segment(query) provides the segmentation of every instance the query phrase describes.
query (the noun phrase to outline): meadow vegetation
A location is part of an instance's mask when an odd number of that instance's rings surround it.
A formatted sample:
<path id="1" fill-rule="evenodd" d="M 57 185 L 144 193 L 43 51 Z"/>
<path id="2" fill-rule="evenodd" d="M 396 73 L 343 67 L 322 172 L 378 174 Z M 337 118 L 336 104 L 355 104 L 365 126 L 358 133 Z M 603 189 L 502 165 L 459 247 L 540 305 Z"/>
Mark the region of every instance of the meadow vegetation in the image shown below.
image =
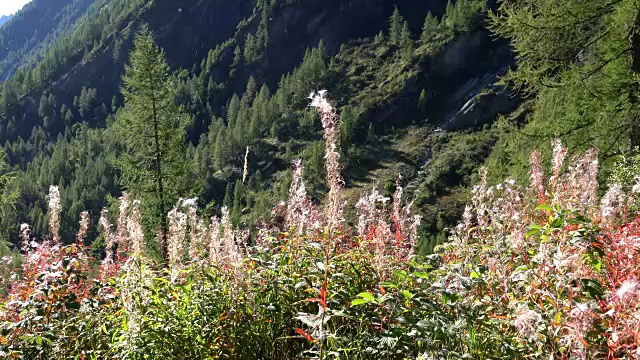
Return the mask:
<path id="1" fill-rule="evenodd" d="M 351 225 L 344 220 L 343 181 L 340 172 L 337 132 L 339 118 L 323 92 L 312 95 L 311 104 L 320 113 L 326 141 L 327 201 L 319 207 L 306 194 L 302 161 L 294 161 L 289 200 L 273 209 L 273 221 L 262 226 L 254 243 L 247 242 L 251 230 L 234 227 L 225 208 L 220 217 L 203 218 L 194 199 L 181 199 L 167 215 L 167 263 L 158 263 L 147 258 L 139 202 L 125 194 L 120 200 L 114 226 L 106 209 L 100 221 L 106 243 L 106 257 L 98 263 L 84 243 L 89 216 L 83 212 L 75 243 L 64 246 L 59 236 L 60 190 L 53 185 L 49 195 L 50 235 L 42 240 L 32 238 L 28 224 L 21 227 L 25 262 L 12 278 L 0 312 L 0 349 L 7 358 L 46 359 L 153 359 L 157 358 L 308 359 L 417 359 L 636 358 L 639 354 L 640 318 L 640 224 L 637 214 L 637 186 L 626 192 L 615 183 L 602 198 L 598 198 L 598 162 L 596 149 L 567 160 L 568 152 L 559 141 L 554 142 L 552 172 L 544 174 L 539 151 L 532 154 L 530 183 L 524 188 L 511 179 L 489 188 L 484 170 L 463 217 L 447 242 L 428 257 L 415 257 L 418 221 L 399 184 L 393 198 L 385 198 L 374 187 L 357 202 L 358 221 Z"/>

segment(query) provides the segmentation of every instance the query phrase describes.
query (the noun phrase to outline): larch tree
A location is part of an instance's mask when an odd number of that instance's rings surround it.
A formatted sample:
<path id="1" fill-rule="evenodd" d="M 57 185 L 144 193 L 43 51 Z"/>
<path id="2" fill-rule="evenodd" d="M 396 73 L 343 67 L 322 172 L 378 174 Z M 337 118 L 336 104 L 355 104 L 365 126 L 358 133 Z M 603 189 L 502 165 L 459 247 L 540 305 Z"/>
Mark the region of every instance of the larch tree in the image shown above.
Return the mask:
<path id="1" fill-rule="evenodd" d="M 433 16 L 433 14 L 429 11 L 425 18 L 425 19 L 421 36 L 421 41 L 425 43 L 431 40 L 436 34 L 438 30 L 439 25 L 439 21 L 437 17 Z"/>
<path id="2" fill-rule="evenodd" d="M 162 253 L 166 262 L 167 254 L 166 234 L 168 230 L 167 213 L 170 207 L 181 195 L 188 195 L 187 164 L 185 148 L 185 132 L 188 117 L 175 102 L 175 92 L 170 73 L 170 68 L 166 62 L 164 53 L 154 42 L 152 33 L 145 26 L 136 36 L 134 48 L 124 74 L 122 93 L 124 100 L 124 106 L 117 116 L 116 129 L 125 149 L 119 160 L 122 176 L 121 180 L 125 188 L 133 195 L 143 200 L 143 220 L 148 231 L 157 233 Z"/>
<path id="3" fill-rule="evenodd" d="M 523 132 L 528 138 L 508 140 L 514 142 L 530 141 L 531 146 L 541 146 L 540 142 L 553 137 L 559 137 L 572 148 L 599 147 L 605 155 L 624 151 L 629 141 L 636 146 L 640 144 L 639 118 L 640 40 L 640 8 L 637 0 L 501 0 L 499 9 L 490 15 L 490 27 L 495 34 L 509 39 L 518 65 L 503 78 L 503 83 L 512 85 L 522 93 L 536 100 L 530 115 L 528 124 Z"/>
<path id="4" fill-rule="evenodd" d="M 391 43 L 395 44 L 399 44 L 401 39 L 401 35 L 404 21 L 404 19 L 401 15 L 399 9 L 395 7 L 394 11 L 389 21 L 390 22 L 389 35 L 389 39 Z"/>
<path id="5" fill-rule="evenodd" d="M 400 46 L 405 49 L 406 49 L 412 46 L 413 42 L 412 41 L 412 35 L 407 21 L 404 21 L 403 24 L 400 35 Z"/>

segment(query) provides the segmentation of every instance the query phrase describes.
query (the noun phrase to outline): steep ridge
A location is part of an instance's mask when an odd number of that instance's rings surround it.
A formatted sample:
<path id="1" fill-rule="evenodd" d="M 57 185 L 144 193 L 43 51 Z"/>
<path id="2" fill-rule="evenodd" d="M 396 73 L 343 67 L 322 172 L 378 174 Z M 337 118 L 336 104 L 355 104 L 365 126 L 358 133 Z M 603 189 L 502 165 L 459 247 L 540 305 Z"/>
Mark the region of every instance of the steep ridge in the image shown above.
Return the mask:
<path id="1" fill-rule="evenodd" d="M 11 76 L 21 66 L 29 64 L 35 64 L 43 52 L 47 51 L 56 41 L 62 37 L 70 36 L 72 30 L 76 23 L 88 11 L 95 0 L 34 0 L 26 5 L 23 9 L 13 16 L 14 21 L 0 29 L 0 79 L 5 79 Z"/>

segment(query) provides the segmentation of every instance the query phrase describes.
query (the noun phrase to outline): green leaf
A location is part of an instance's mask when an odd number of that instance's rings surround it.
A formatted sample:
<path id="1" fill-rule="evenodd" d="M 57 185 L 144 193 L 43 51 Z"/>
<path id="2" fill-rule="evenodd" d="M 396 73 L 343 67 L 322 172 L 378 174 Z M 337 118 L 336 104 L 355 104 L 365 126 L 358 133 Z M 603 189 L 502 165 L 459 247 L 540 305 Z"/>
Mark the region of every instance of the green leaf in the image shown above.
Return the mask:
<path id="1" fill-rule="evenodd" d="M 552 206 L 551 206 L 547 204 L 541 204 L 534 209 L 537 211 L 544 211 L 555 212 L 555 211 Z"/>
<path id="2" fill-rule="evenodd" d="M 550 225 L 553 228 L 559 228 L 563 227 L 564 223 L 563 219 L 559 217 L 553 220 Z"/>
<path id="3" fill-rule="evenodd" d="M 561 323 L 562 313 L 563 312 L 557 312 L 554 318 L 554 320 L 555 324 L 559 324 Z"/>
<path id="4" fill-rule="evenodd" d="M 416 272 L 412 274 L 415 275 L 413 276 L 424 279 L 429 279 L 430 276 L 429 273 L 423 272 Z"/>
<path id="5" fill-rule="evenodd" d="M 370 293 L 366 292 L 363 292 L 357 295 L 357 296 L 366 300 L 369 302 L 374 302 L 375 300 L 374 296 Z"/>
<path id="6" fill-rule="evenodd" d="M 470 278 L 473 279 L 477 279 L 481 278 L 480 274 L 478 272 L 474 271 L 472 273 L 471 271 Z"/>
<path id="7" fill-rule="evenodd" d="M 351 302 L 352 307 L 353 306 L 356 306 L 364 304 L 371 303 L 368 300 L 360 298 L 361 299 L 356 299 Z"/>
<path id="8" fill-rule="evenodd" d="M 395 284 L 390 282 L 381 282 L 380 285 L 381 286 L 385 288 L 396 288 L 399 287 Z"/>
<path id="9" fill-rule="evenodd" d="M 456 303 L 459 298 L 459 296 L 455 294 L 449 293 L 445 291 L 442 295 L 442 300 L 445 305 L 453 305 Z"/>
<path id="10" fill-rule="evenodd" d="M 398 270 L 396 270 L 392 272 L 397 279 L 398 277 L 398 280 L 403 281 L 407 278 L 407 272 L 403 270 L 402 271 Z"/>
<path id="11" fill-rule="evenodd" d="M 602 286 L 599 281 L 592 279 L 583 279 L 582 282 L 582 287 L 584 291 L 584 293 L 588 295 L 593 298 L 597 299 L 602 297 L 604 293 L 604 290 Z"/>
<path id="12" fill-rule="evenodd" d="M 514 273 L 518 273 L 521 272 L 526 271 L 530 268 L 526 265 L 520 265 L 522 266 L 518 266 L 514 271 Z"/>
<path id="13" fill-rule="evenodd" d="M 526 234 L 526 238 L 528 238 L 536 234 L 540 233 L 540 229 L 533 229 L 529 230 Z"/>
<path id="14" fill-rule="evenodd" d="M 592 265 L 597 271 L 598 272 L 602 271 L 601 270 L 602 262 L 598 260 L 599 261 L 594 261 L 592 264 Z"/>

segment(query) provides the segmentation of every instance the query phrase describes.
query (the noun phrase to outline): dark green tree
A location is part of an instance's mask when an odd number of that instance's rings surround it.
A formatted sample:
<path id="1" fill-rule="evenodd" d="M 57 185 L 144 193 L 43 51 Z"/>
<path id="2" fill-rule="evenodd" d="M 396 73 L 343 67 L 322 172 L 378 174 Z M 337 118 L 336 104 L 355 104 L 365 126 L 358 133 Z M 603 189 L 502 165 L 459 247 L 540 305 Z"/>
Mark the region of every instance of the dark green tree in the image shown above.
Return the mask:
<path id="1" fill-rule="evenodd" d="M 251 64 L 256 62 L 259 58 L 260 54 L 260 44 L 258 39 L 250 32 L 245 39 L 244 50 L 244 57 L 247 64 Z"/>
<path id="2" fill-rule="evenodd" d="M 69 109 L 63 104 L 60 111 L 60 115 L 64 122 L 64 126 L 70 126 L 73 120 L 73 114 L 70 109 Z"/>
<path id="3" fill-rule="evenodd" d="M 12 224 L 6 221 L 10 219 L 13 220 L 14 207 L 18 193 L 14 186 L 15 180 L 15 174 L 10 171 L 6 159 L 5 151 L 0 147 L 0 244 L 9 239 L 9 233 L 8 235 L 9 228 Z"/>
<path id="4" fill-rule="evenodd" d="M 212 156 L 213 160 L 213 165 L 215 170 L 222 170 L 227 164 L 229 160 L 229 153 L 228 142 L 226 136 L 226 128 L 222 128 L 218 133 L 215 139 L 213 147 L 213 152 Z"/>
<path id="5" fill-rule="evenodd" d="M 261 7 L 262 9 L 261 20 L 258 28 L 256 36 L 259 43 L 261 47 L 261 51 L 263 51 L 267 48 L 268 44 L 268 24 L 270 16 L 270 7 L 265 4 Z"/>
<path id="6" fill-rule="evenodd" d="M 327 191 L 325 163 L 324 162 L 324 143 L 321 141 L 316 141 L 308 145 L 304 152 L 305 180 L 307 184 L 307 190 L 311 196 L 320 199 Z"/>
<path id="7" fill-rule="evenodd" d="M 426 17 L 424 23 L 420 40 L 424 43 L 432 39 L 437 33 L 439 25 L 438 19 L 434 16 L 429 11 Z"/>
<path id="8" fill-rule="evenodd" d="M 340 115 L 341 121 L 340 135 L 341 139 L 341 147 L 343 151 L 348 151 L 351 147 L 353 143 L 353 138 L 357 128 L 359 120 L 358 115 L 354 108 L 350 106 L 347 106 L 342 109 L 342 111 Z"/>
<path id="9" fill-rule="evenodd" d="M 39 104 L 39 108 L 38 113 L 41 118 L 50 117 L 55 110 L 55 101 L 50 93 L 48 97 L 46 93 L 41 96 L 41 98 Z M 51 101 L 53 100 L 53 104 Z"/>
<path id="10" fill-rule="evenodd" d="M 117 110 L 118 106 L 118 100 L 116 95 L 115 94 L 112 98 L 111 105 L 111 111 L 115 112 Z"/>
<path id="11" fill-rule="evenodd" d="M 243 204 L 244 192 L 244 185 L 240 179 L 238 179 L 235 184 L 234 189 L 232 206 L 231 213 L 231 218 L 233 226 L 239 226 L 241 220 Z"/>
<path id="12" fill-rule="evenodd" d="M 122 92 L 124 99 L 124 108 L 118 113 L 116 128 L 125 148 L 119 159 L 118 163 L 122 171 L 121 183 L 135 196 L 142 199 L 145 211 L 144 215 L 150 231 L 159 230 L 161 251 L 167 260 L 167 211 L 180 195 L 187 195 L 186 166 L 184 135 L 188 117 L 175 102 L 175 89 L 171 80 L 169 67 L 165 60 L 164 52 L 156 46 L 151 32 L 145 26 L 137 35 L 129 63 L 125 69 Z"/>
<path id="13" fill-rule="evenodd" d="M 247 82 L 247 84 L 245 92 L 243 96 L 242 101 L 243 105 L 248 106 L 252 103 L 255 96 L 257 92 L 257 84 L 255 78 L 252 76 L 250 76 Z"/>
<path id="14" fill-rule="evenodd" d="M 514 159 L 513 154 L 506 155 L 509 150 L 507 143 L 517 143 L 522 153 L 517 163 L 526 163 L 525 154 L 537 147 L 548 146 L 548 138 L 558 137 L 573 150 L 597 146 L 606 157 L 625 150 L 630 145 L 640 144 L 640 108 L 639 104 L 640 88 L 640 9 L 635 1 L 629 0 L 606 1 L 594 0 L 570 0 L 559 3 L 553 0 L 523 0 L 519 1 L 504 1 L 498 11 L 490 14 L 490 28 L 498 35 L 509 39 L 518 61 L 518 66 L 504 78 L 504 83 L 511 85 L 535 99 L 536 103 L 527 125 L 523 132 L 534 136 L 522 136 L 514 133 L 497 148 L 505 151 L 496 152 L 495 163 L 501 162 L 497 154 Z"/>
<path id="15" fill-rule="evenodd" d="M 427 113 L 426 112 L 426 106 L 427 96 L 426 91 L 427 90 L 423 89 L 419 97 L 418 102 L 418 107 L 423 114 Z"/>
<path id="16" fill-rule="evenodd" d="M 85 121 L 92 120 L 93 116 L 94 103 L 97 96 L 97 89 L 87 88 L 83 87 L 77 103 L 77 107 L 80 114 Z"/>
<path id="17" fill-rule="evenodd" d="M 374 43 L 378 45 L 379 45 L 383 43 L 385 39 L 385 36 L 383 32 L 384 31 L 380 31 L 374 38 Z"/>
<path id="18" fill-rule="evenodd" d="M 234 58 L 233 62 L 232 67 L 236 67 L 240 65 L 242 61 L 242 49 L 239 47 L 241 46 L 236 46 L 234 50 Z"/>
<path id="19" fill-rule="evenodd" d="M 452 24 L 454 31 L 461 32 L 469 32 L 477 28 L 481 24 L 486 8 L 486 0 L 458 0 L 453 8 L 453 15 Z"/>
<path id="20" fill-rule="evenodd" d="M 404 21 L 400 35 L 400 46 L 404 49 L 406 49 L 411 47 L 413 43 L 412 39 L 412 35 L 410 31 L 408 22 Z"/>
<path id="21" fill-rule="evenodd" d="M 445 12 L 442 23 L 446 28 L 448 30 L 452 33 L 455 31 L 455 25 L 458 21 L 456 5 L 450 0 L 448 0 L 445 8 Z"/>
<path id="22" fill-rule="evenodd" d="M 404 20 L 400 13 L 398 8 L 396 6 L 390 20 L 389 39 L 391 43 L 396 44 L 396 45 L 400 43 L 402 30 L 403 26 Z"/>
<path id="23" fill-rule="evenodd" d="M 233 203 L 233 195 L 232 197 L 233 187 L 231 181 L 229 181 L 226 187 L 225 194 L 223 202 L 223 206 L 224 206 L 228 208 L 232 207 Z"/>

